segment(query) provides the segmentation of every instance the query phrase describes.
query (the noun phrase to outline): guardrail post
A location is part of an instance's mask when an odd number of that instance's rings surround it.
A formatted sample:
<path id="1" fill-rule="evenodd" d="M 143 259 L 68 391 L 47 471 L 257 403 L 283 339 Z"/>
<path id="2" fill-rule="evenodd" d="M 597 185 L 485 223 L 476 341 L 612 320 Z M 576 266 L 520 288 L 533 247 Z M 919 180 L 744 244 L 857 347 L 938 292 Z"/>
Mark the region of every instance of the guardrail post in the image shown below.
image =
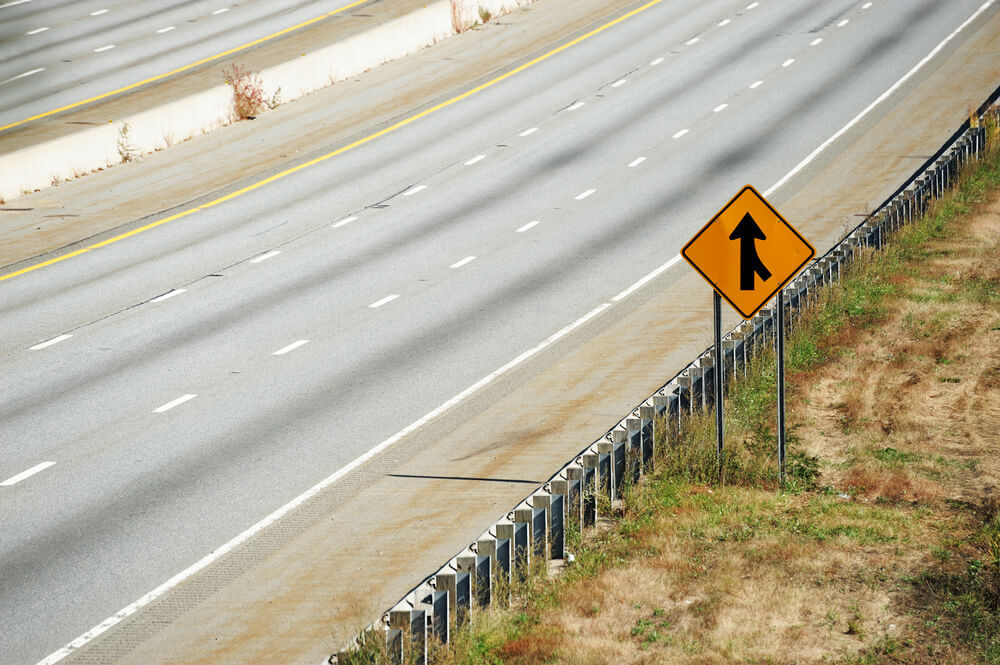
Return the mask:
<path id="1" fill-rule="evenodd" d="M 475 558 L 475 596 L 477 604 L 479 608 L 489 608 L 492 603 L 493 579 L 494 558 L 490 555 L 477 554 Z"/>
<path id="2" fill-rule="evenodd" d="M 399 629 L 393 629 L 391 628 L 386 631 L 386 648 L 388 661 L 394 665 L 402 665 L 404 657 L 403 640 L 403 631 Z"/>
<path id="3" fill-rule="evenodd" d="M 643 471 L 642 425 L 641 419 L 632 417 L 625 420 L 628 441 L 627 456 L 629 460 L 629 470 L 632 475 L 632 482 L 637 483 Z"/>
<path id="4" fill-rule="evenodd" d="M 702 369 L 703 385 L 703 399 L 702 408 L 706 409 L 714 406 L 715 392 L 715 385 L 718 364 L 716 361 L 714 348 L 698 359 L 698 366 Z"/>
<path id="5" fill-rule="evenodd" d="M 612 431 L 612 444 L 613 448 L 612 463 L 612 476 L 613 480 L 612 495 L 612 501 L 617 500 L 622 498 L 622 493 L 625 484 L 626 474 L 627 433 L 624 430 L 616 429 Z"/>
<path id="6" fill-rule="evenodd" d="M 691 393 L 692 415 L 695 409 L 701 410 L 705 410 L 704 383 L 704 370 L 701 366 L 693 365 L 688 370 L 691 381 Z"/>
<path id="7" fill-rule="evenodd" d="M 436 588 L 448 594 L 449 624 L 457 624 L 456 607 L 457 609 L 457 577 L 456 573 L 449 570 L 445 570 L 436 574 L 435 579 Z"/>
<path id="8" fill-rule="evenodd" d="M 533 555 L 539 559 L 544 564 L 548 559 L 548 551 L 549 529 L 551 498 L 548 494 L 540 493 L 532 496 L 533 515 L 532 520 Z"/>
<path id="9" fill-rule="evenodd" d="M 496 525 L 496 553 L 498 582 L 503 593 L 503 599 L 507 607 L 510 602 L 510 593 L 514 580 L 514 524 L 504 521 Z"/>
<path id="10" fill-rule="evenodd" d="M 520 581 L 526 580 L 530 572 L 531 552 L 531 528 L 533 512 L 532 508 L 517 508 L 514 512 L 514 558 L 516 575 Z"/>
<path id="11" fill-rule="evenodd" d="M 583 475 L 584 471 L 581 466 L 572 465 L 566 468 L 567 504 L 566 510 L 567 514 L 567 529 L 576 529 L 582 532 L 583 524 Z"/>
<path id="12" fill-rule="evenodd" d="M 640 425 L 640 449 L 643 468 L 643 472 L 648 474 L 653 470 L 654 428 L 655 416 L 656 408 L 651 405 L 645 404 L 639 407 Z"/>
<path id="13" fill-rule="evenodd" d="M 586 453 L 581 456 L 582 470 L 582 524 L 584 528 L 594 526 L 597 514 L 596 499 L 598 488 L 599 455 L 595 453 Z"/>
<path id="14" fill-rule="evenodd" d="M 549 528 L 550 558 L 554 560 L 561 560 L 565 558 L 565 535 L 567 482 L 563 480 L 553 480 L 550 484 L 550 517 Z"/>
<path id="15" fill-rule="evenodd" d="M 447 644 L 450 636 L 449 623 L 449 592 L 445 590 L 438 590 L 428 585 L 419 589 L 417 593 L 418 604 L 424 606 L 428 625 L 428 633 L 443 644 Z"/>
<path id="16" fill-rule="evenodd" d="M 464 624 L 470 614 L 476 593 L 476 554 L 464 554 L 456 557 L 456 570 L 457 602 L 456 613 L 458 620 L 458 625 Z"/>
<path id="17" fill-rule="evenodd" d="M 606 496 L 610 505 L 614 498 L 613 489 L 614 484 L 613 477 L 613 454 L 614 450 L 613 446 L 610 442 L 602 441 L 597 444 L 598 465 L 597 469 L 600 492 Z"/>
<path id="18" fill-rule="evenodd" d="M 693 414 L 692 384 L 692 380 L 686 369 L 682 374 L 677 376 L 675 380 L 677 385 L 680 412 Z"/>
<path id="19" fill-rule="evenodd" d="M 407 663 L 416 663 L 420 665 L 427 665 L 427 636 L 426 613 L 423 609 L 414 609 L 407 607 L 389 611 L 389 628 L 402 631 L 403 657 Z"/>

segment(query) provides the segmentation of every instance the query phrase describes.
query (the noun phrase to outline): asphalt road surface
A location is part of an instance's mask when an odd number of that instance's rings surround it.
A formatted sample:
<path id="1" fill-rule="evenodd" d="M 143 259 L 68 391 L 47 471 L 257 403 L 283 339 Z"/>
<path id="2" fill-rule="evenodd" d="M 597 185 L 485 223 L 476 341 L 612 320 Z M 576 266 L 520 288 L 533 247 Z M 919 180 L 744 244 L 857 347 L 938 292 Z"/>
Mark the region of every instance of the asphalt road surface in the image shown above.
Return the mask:
<path id="1" fill-rule="evenodd" d="M 745 183 L 767 191 L 821 144 L 894 85 L 981 7 L 982 0 L 697 2 L 665 1 L 504 79 L 367 143 L 246 192 L 228 189 L 201 203 L 238 194 L 151 230 L 0 283 L 0 616 L 0 660 L 14 664 L 37 662 L 210 552 L 295 496 L 669 261 L 702 224 Z M 992 5 L 947 45 L 954 50 L 998 11 Z M 132 39 L 155 26 L 149 18 L 128 29 Z M 210 15 L 208 3 L 191 3 L 184 9 Z M 101 9 L 98 3 L 80 2 L 73 11 Z M 24 114 L 27 100 L 7 109 Z M 340 146 L 316 146 L 320 156 Z"/>
<path id="2" fill-rule="evenodd" d="M 349 4 L 347 0 L 340 2 L 318 2 L 307 0 L 246 0 L 234 3 L 228 0 L 6 0 L 0 1 L 0 127 L 154 77 L 265 37 Z"/>

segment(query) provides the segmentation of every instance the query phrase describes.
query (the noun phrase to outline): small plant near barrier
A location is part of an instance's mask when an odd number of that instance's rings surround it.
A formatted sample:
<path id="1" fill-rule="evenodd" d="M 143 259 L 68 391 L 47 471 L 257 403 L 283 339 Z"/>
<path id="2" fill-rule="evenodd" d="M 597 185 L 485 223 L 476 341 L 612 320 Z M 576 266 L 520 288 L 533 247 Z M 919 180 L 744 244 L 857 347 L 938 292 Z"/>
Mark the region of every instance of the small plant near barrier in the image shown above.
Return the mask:
<path id="1" fill-rule="evenodd" d="M 478 6 L 478 13 L 480 20 L 483 24 L 487 23 L 492 17 L 492 15 L 490 11 L 482 6 Z"/>
<path id="2" fill-rule="evenodd" d="M 223 70 L 224 81 L 233 89 L 233 110 L 237 119 L 253 119 L 267 108 L 268 102 L 263 90 L 263 84 L 259 72 L 253 71 L 239 64 L 235 63 L 228 68 Z"/>
<path id="3" fill-rule="evenodd" d="M 126 163 L 134 161 L 139 157 L 139 151 L 138 147 L 132 144 L 129 137 L 131 126 L 129 122 L 125 120 L 119 128 L 118 133 L 117 146 L 117 150 L 122 162 Z"/>

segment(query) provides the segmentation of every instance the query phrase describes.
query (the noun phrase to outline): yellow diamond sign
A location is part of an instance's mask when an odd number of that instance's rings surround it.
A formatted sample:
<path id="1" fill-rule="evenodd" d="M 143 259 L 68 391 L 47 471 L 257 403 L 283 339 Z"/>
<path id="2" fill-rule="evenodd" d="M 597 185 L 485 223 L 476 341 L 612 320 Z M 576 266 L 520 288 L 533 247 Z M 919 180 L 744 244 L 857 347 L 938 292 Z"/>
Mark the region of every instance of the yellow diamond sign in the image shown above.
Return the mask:
<path id="1" fill-rule="evenodd" d="M 747 185 L 694 236 L 681 251 L 682 256 L 746 319 L 750 318 L 762 307 L 814 257 L 815 250 L 752 186 Z"/>

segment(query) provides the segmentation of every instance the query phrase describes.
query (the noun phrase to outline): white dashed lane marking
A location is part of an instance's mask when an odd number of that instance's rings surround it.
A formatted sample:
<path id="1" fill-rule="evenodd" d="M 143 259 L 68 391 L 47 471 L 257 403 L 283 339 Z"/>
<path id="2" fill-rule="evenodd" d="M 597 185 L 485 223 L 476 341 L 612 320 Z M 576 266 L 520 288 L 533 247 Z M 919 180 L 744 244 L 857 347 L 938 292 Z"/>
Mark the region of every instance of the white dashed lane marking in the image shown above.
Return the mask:
<path id="1" fill-rule="evenodd" d="M 581 101 L 578 101 L 573 104 L 566 109 L 569 111 L 573 111 L 578 109 L 585 105 L 585 103 Z"/>
<path id="2" fill-rule="evenodd" d="M 528 136 L 538 131 L 538 127 L 532 127 L 520 133 L 519 136 L 524 137 Z"/>
<path id="3" fill-rule="evenodd" d="M 751 89 L 755 89 L 759 87 L 763 84 L 763 81 L 759 80 L 749 85 L 750 90 Z"/>
<path id="4" fill-rule="evenodd" d="M 841 21 L 837 24 L 837 28 L 846 26 L 849 22 L 849 19 L 845 19 Z"/>
<path id="5" fill-rule="evenodd" d="M 105 8 L 105 9 L 96 10 L 96 11 L 90 13 L 90 16 L 95 17 L 95 16 L 99 16 L 109 12 L 109 10 Z"/>
<path id="6" fill-rule="evenodd" d="M 280 254 L 281 252 L 278 250 L 273 250 L 266 253 L 256 257 L 250 260 L 250 263 L 260 263 L 271 258 Z"/>
<path id="7" fill-rule="evenodd" d="M 474 256 L 468 256 L 454 263 L 449 266 L 450 268 L 455 269 L 460 268 L 475 260 L 478 257 Z"/>
<path id="8" fill-rule="evenodd" d="M 730 23 L 730 19 L 723 19 L 722 21 L 718 22 L 717 26 L 721 27 L 724 27 Z"/>
<path id="9" fill-rule="evenodd" d="M 689 133 L 689 129 L 682 129 L 674 134 L 672 137 L 674 139 L 678 139 Z"/>
<path id="10" fill-rule="evenodd" d="M 0 82 L 0 86 L 1 85 L 23 78 L 33 75 L 40 72 L 45 71 L 45 68 L 37 68 L 12 77 Z"/>
<path id="11" fill-rule="evenodd" d="M 639 165 L 646 160 L 646 157 L 642 156 L 640 156 L 628 164 L 628 168 L 633 168 Z"/>
<path id="12" fill-rule="evenodd" d="M 402 193 L 403 196 L 411 196 L 427 188 L 425 185 L 418 185 Z"/>
<path id="13" fill-rule="evenodd" d="M 588 189 L 575 197 L 575 200 L 582 200 L 590 196 L 597 191 L 595 189 Z"/>
<path id="14" fill-rule="evenodd" d="M 181 288 L 179 289 L 174 289 L 157 297 L 149 301 L 152 303 L 159 303 L 176 296 L 186 292 L 186 289 Z"/>
<path id="15" fill-rule="evenodd" d="M 162 34 L 171 31 L 175 29 L 175 26 L 168 26 L 155 31 L 159 34 Z"/>
<path id="16" fill-rule="evenodd" d="M 218 15 L 229 11 L 228 7 L 224 8 L 221 8 L 216 10 L 212 12 L 212 15 Z"/>
<path id="17" fill-rule="evenodd" d="M 823 42 L 823 38 L 815 38 L 810 44 L 810 46 L 815 46 Z"/>
<path id="18" fill-rule="evenodd" d="M 531 221 L 517 229 L 516 232 L 518 233 L 522 233 L 527 231 L 534 227 L 540 223 L 539 221 L 535 220 L 536 221 Z"/>
<path id="19" fill-rule="evenodd" d="M 93 52 L 98 53 L 106 51 L 115 48 L 115 44 L 109 44 L 111 45 L 107 45 L 93 49 Z"/>
<path id="20" fill-rule="evenodd" d="M 654 66 L 658 65 L 664 61 L 664 57 L 659 57 L 650 62 L 650 66 Z"/>
<path id="21" fill-rule="evenodd" d="M 718 113 L 728 108 L 728 104 L 726 103 L 722 103 L 713 109 L 713 113 Z"/>
<path id="22" fill-rule="evenodd" d="M 355 216 L 350 216 L 337 222 L 332 224 L 332 228 L 338 228 L 346 225 L 355 221 L 359 218 Z"/>
<path id="23" fill-rule="evenodd" d="M 400 294 L 393 294 L 379 300 L 373 303 L 368 306 L 370 308 L 378 308 L 398 298 Z"/>
<path id="24" fill-rule="evenodd" d="M 68 339 L 73 336 L 70 334 L 64 334 L 53 338 L 30 347 L 30 349 L 35 351 L 40 350 L 59 343 Z"/>
<path id="25" fill-rule="evenodd" d="M 783 69 L 788 67 L 795 62 L 795 60 L 790 58 L 783 62 L 782 65 Z"/>
<path id="26" fill-rule="evenodd" d="M 485 159 L 486 155 L 480 154 L 465 162 L 465 166 L 470 166 L 475 164 L 484 159 Z"/>
<path id="27" fill-rule="evenodd" d="M 701 38 L 697 36 L 690 39 L 685 42 L 685 45 L 690 46 L 695 44 L 699 42 Z"/>
<path id="28" fill-rule="evenodd" d="M 41 33 L 50 29 L 46 26 L 42 26 L 44 27 L 37 28 L 27 32 L 26 34 L 29 35 L 33 35 Z"/>
<path id="29" fill-rule="evenodd" d="M 627 82 L 627 79 L 623 78 L 618 80 L 611 85 L 611 87 L 615 88 L 619 87 L 623 85 Z"/>
<path id="30" fill-rule="evenodd" d="M 308 343 L 310 340 L 301 339 L 286 346 L 272 353 L 272 355 L 277 356 L 283 355 L 288 353 Z"/>
<path id="31" fill-rule="evenodd" d="M 55 462 L 48 461 L 36 465 L 0 483 L 0 486 L 12 486 L 54 465 Z"/>
<path id="32" fill-rule="evenodd" d="M 163 413 L 197 397 L 197 394 L 186 394 L 153 410 L 153 413 Z"/>

